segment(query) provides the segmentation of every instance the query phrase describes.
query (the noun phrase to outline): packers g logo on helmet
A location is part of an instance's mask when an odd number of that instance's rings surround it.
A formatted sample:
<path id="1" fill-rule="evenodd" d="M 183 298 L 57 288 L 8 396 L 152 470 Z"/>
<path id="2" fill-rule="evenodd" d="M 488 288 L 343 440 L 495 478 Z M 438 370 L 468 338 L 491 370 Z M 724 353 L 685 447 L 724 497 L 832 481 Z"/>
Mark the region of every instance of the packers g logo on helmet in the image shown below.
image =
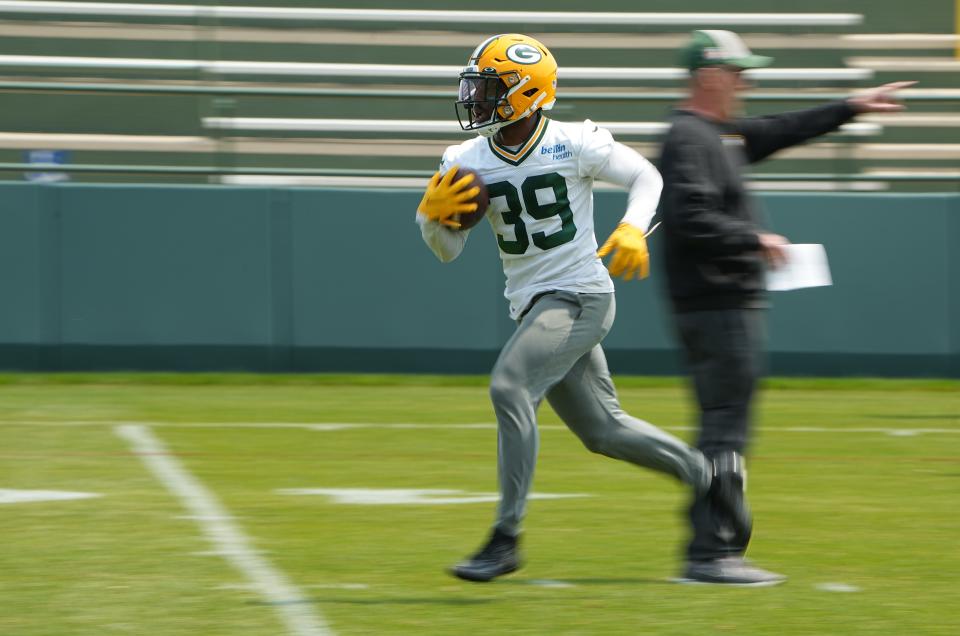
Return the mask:
<path id="1" fill-rule="evenodd" d="M 500 34 L 488 38 L 474 50 L 460 76 L 459 94 L 456 109 L 458 120 L 463 130 L 474 130 L 483 136 L 491 136 L 504 126 L 529 116 L 539 110 L 549 110 L 556 102 L 557 65 L 555 59 L 545 46 L 534 38 L 520 34 Z"/>
<path id="2" fill-rule="evenodd" d="M 511 60 L 521 64 L 533 64 L 540 61 L 543 57 L 538 49 L 528 44 L 515 44 L 506 49 L 506 56 Z"/>

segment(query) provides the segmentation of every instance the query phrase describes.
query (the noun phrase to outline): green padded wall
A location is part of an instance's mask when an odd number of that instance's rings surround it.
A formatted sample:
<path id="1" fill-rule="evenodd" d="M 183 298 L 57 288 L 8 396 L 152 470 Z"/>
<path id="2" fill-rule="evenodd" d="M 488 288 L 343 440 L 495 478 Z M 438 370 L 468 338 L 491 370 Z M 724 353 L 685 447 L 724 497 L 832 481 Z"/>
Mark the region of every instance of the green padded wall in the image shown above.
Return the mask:
<path id="1" fill-rule="evenodd" d="M 512 329 L 502 295 L 503 276 L 493 235 L 486 223 L 474 229 L 462 258 L 444 266 L 422 244 L 412 213 L 421 194 L 410 190 L 288 189 L 176 186 L 0 183 L 0 369 L 225 369 L 315 371 L 487 372 Z M 835 286 L 772 294 L 769 347 L 772 372 L 785 374 L 960 376 L 960 261 L 953 246 L 960 236 L 960 196 L 947 194 L 769 194 L 759 197 L 773 229 L 795 241 L 826 244 Z M 618 319 L 605 343 L 613 370 L 622 373 L 673 373 L 680 369 L 663 301 L 656 234 L 652 237 L 653 273 L 646 282 L 618 282 Z M 626 197 L 603 191 L 596 196 L 597 232 L 603 238 L 617 223 Z"/>

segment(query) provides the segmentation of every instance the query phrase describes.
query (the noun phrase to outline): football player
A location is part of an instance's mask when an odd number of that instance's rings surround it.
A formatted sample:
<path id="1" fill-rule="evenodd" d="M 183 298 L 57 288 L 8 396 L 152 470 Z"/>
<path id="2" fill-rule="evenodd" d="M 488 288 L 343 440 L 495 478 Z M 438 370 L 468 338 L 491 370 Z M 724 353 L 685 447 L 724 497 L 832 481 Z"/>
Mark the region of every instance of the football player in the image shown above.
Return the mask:
<path id="1" fill-rule="evenodd" d="M 460 76 L 457 116 L 463 129 L 479 135 L 444 152 L 439 170 L 430 181 L 416 216 L 424 240 L 440 260 L 447 263 L 460 255 L 471 230 L 459 229 L 458 214 L 476 210 L 474 174 L 454 179 L 460 165 L 479 173 L 490 195 L 486 216 L 496 237 L 506 278 L 505 296 L 517 328 L 500 353 L 491 376 L 490 392 L 498 424 L 498 471 L 500 500 L 489 541 L 476 553 L 451 569 L 453 575 L 470 581 L 487 581 L 521 567 L 517 544 L 538 450 L 537 410 L 544 397 L 589 450 L 673 475 L 726 508 L 737 497 L 725 497 L 722 479 L 714 479 L 714 467 L 700 452 L 648 423 L 628 415 L 620 407 L 600 343 L 614 323 L 614 287 L 609 274 L 645 277 L 649 266 L 644 234 L 655 212 L 663 182 L 657 170 L 639 154 L 614 140 L 609 132 L 590 121 L 563 123 L 545 116 L 556 102 L 557 64 L 549 50 L 536 39 L 516 33 L 488 37 L 472 52 Z M 630 192 L 624 218 L 598 254 L 594 230 L 592 186 L 596 178 L 619 185 Z M 613 252 L 609 273 L 599 256 Z"/>

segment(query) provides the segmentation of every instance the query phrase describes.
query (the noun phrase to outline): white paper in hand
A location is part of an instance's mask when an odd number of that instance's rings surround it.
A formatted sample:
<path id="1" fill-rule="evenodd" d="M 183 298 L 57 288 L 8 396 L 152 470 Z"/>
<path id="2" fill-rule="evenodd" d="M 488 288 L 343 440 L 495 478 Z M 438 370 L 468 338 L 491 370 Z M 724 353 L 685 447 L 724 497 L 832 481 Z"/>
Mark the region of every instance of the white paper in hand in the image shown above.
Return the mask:
<path id="1" fill-rule="evenodd" d="M 782 291 L 809 287 L 826 286 L 833 285 L 825 250 L 822 244 L 791 244 L 783 246 L 787 262 L 776 269 L 767 270 L 766 288 L 771 291 Z"/>

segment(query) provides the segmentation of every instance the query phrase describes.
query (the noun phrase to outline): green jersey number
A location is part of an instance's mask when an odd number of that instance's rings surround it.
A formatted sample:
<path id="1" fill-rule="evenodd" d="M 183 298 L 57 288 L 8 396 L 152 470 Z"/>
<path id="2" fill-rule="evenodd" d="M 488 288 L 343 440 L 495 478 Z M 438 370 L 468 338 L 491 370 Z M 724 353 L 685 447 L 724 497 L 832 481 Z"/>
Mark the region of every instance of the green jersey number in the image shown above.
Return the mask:
<path id="1" fill-rule="evenodd" d="M 498 182 L 488 185 L 489 199 L 504 195 L 508 209 L 501 213 L 504 223 L 513 226 L 515 239 L 510 241 L 501 234 L 497 235 L 498 244 L 503 252 L 510 254 L 524 254 L 528 248 L 531 239 L 536 246 L 545 251 L 571 241 L 577 232 L 569 202 L 565 179 L 556 172 L 528 177 L 520 186 L 524 204 L 521 204 L 520 195 L 514 185 L 507 181 Z M 562 223 L 560 229 L 550 234 L 538 231 L 529 236 L 520 214 L 525 210 L 533 219 L 542 220 L 558 215 Z M 539 189 L 553 189 L 554 203 L 540 204 L 536 194 Z"/>

